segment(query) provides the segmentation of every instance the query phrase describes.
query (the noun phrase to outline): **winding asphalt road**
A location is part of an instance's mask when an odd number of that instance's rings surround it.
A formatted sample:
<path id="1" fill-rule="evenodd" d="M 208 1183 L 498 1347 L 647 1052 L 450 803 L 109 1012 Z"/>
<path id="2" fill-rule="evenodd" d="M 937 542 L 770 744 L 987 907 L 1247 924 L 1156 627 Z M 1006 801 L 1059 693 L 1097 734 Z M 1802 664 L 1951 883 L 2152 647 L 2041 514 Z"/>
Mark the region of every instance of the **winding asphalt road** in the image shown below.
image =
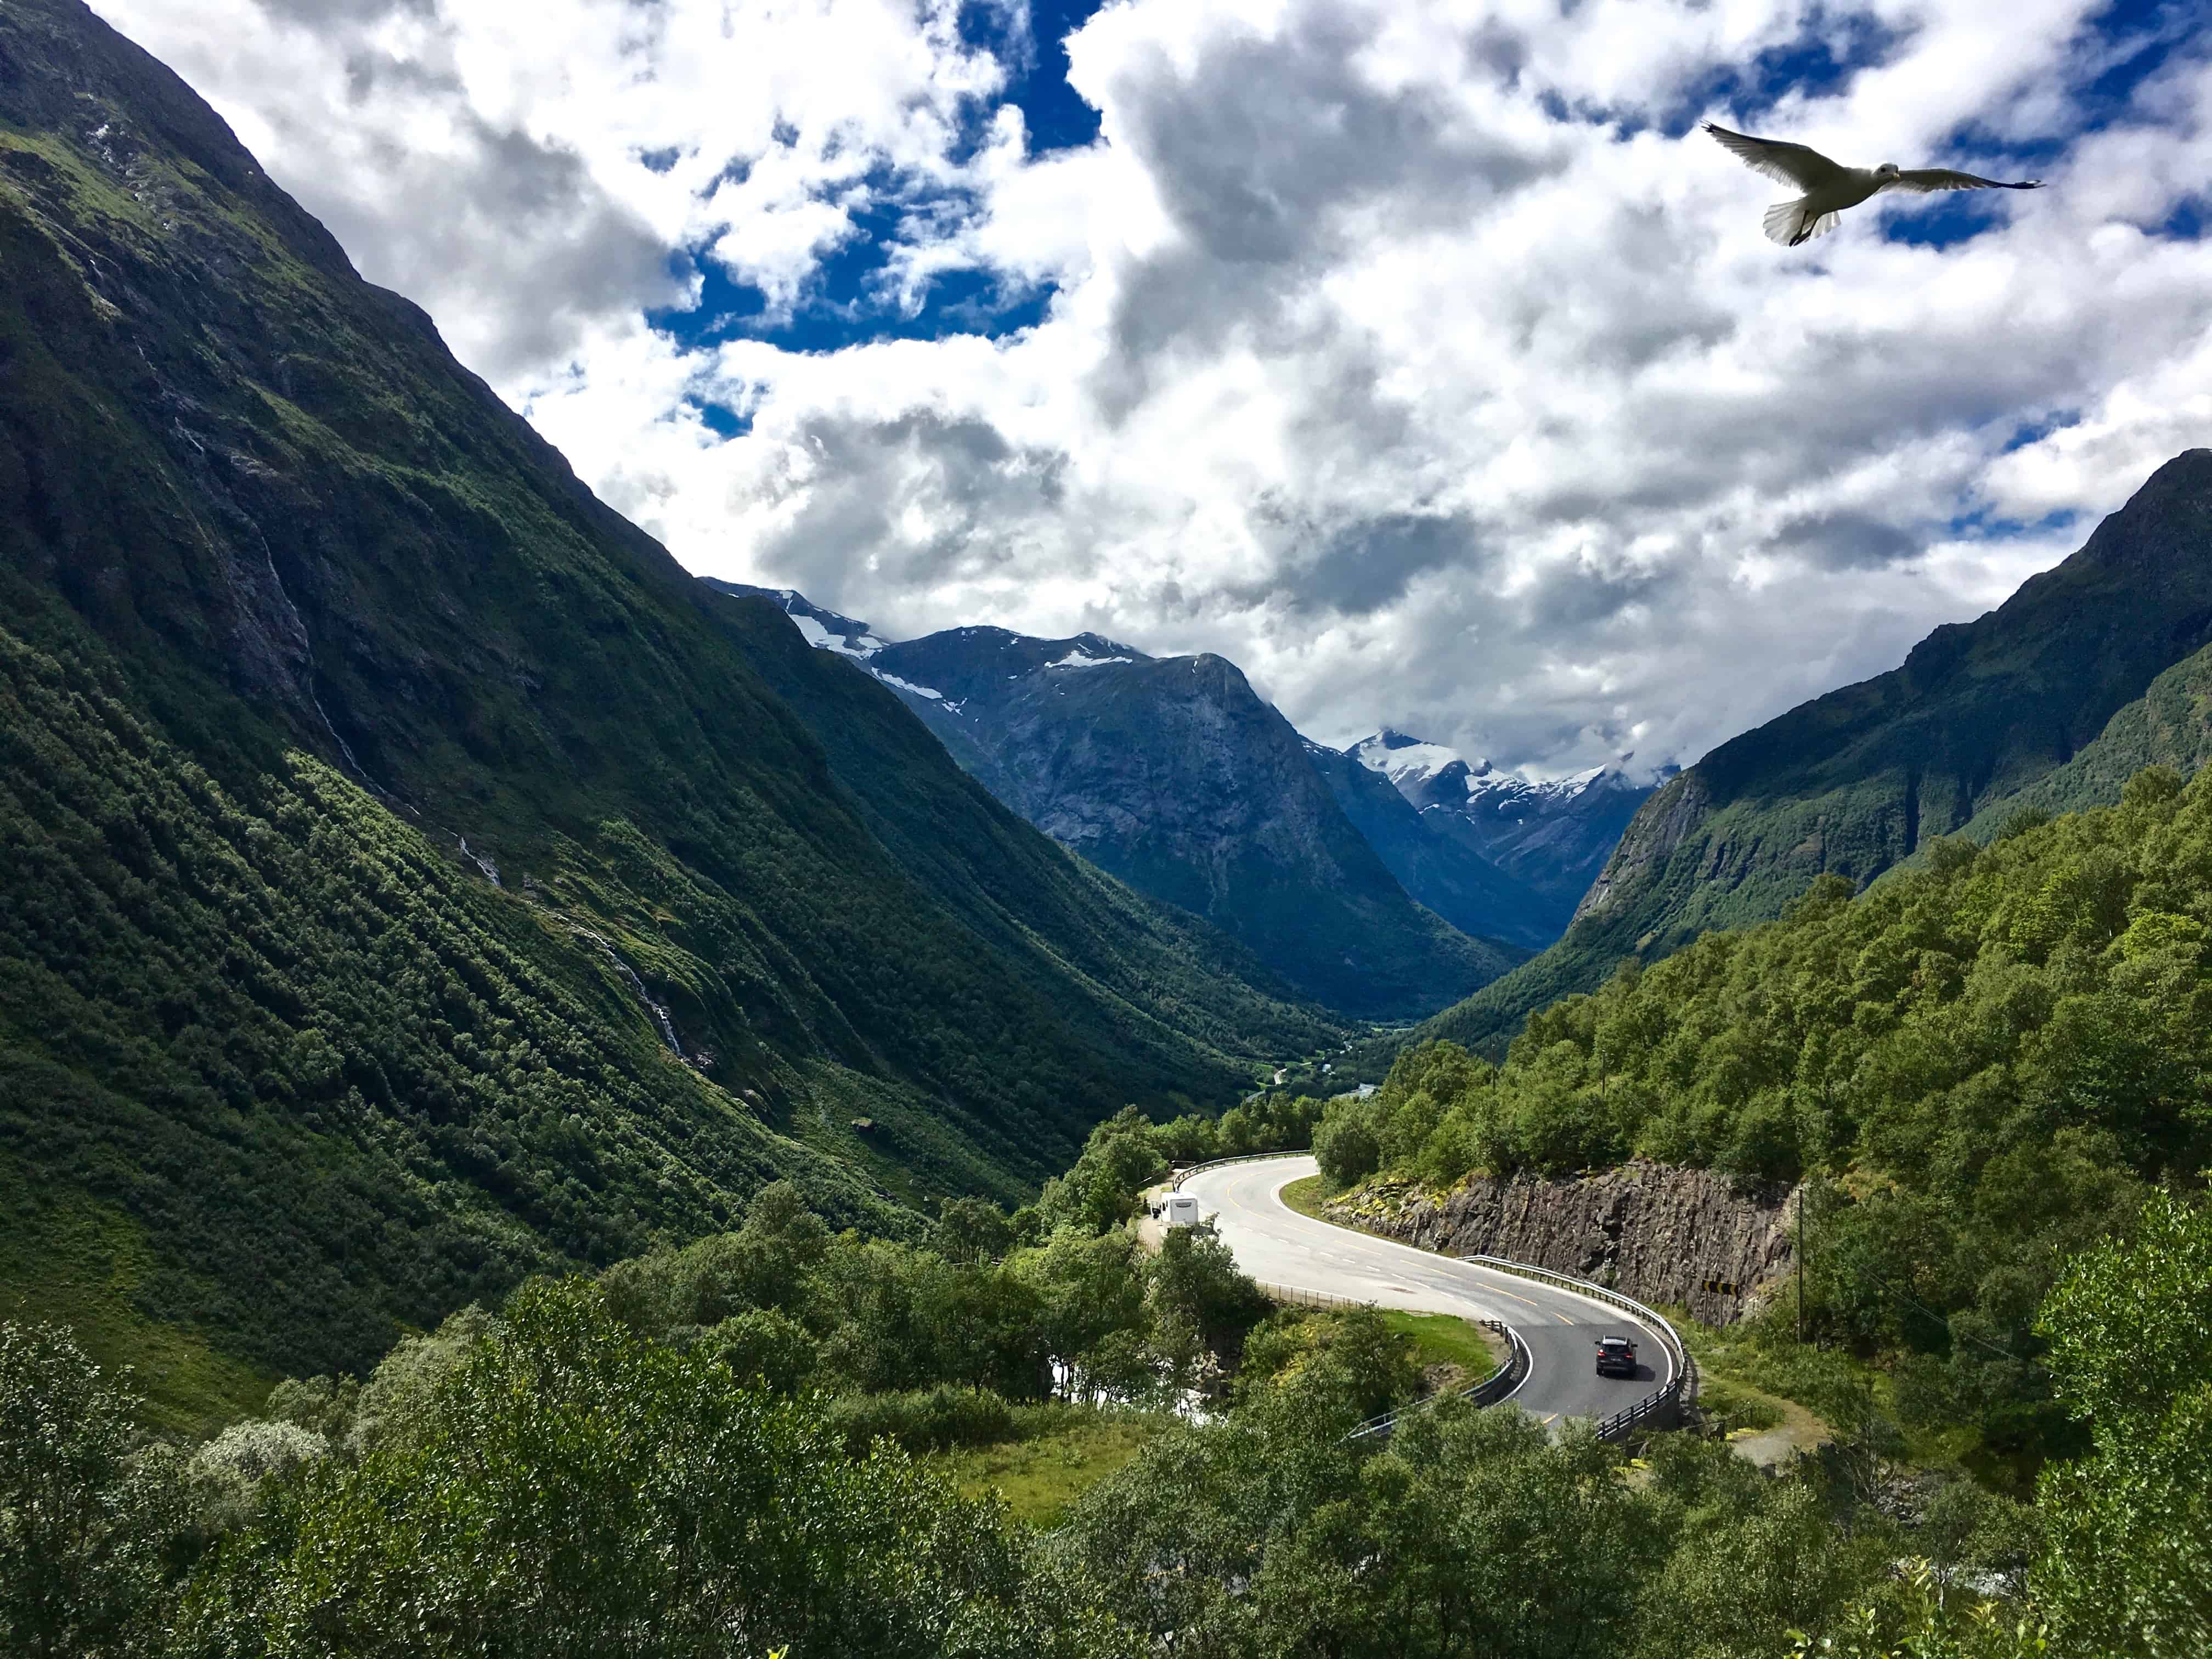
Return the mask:
<path id="1" fill-rule="evenodd" d="M 1312 1156 L 1300 1155 L 1208 1169 L 1185 1179 L 1179 1190 L 1198 1199 L 1201 1218 L 1211 1217 L 1245 1273 L 1267 1285 L 1339 1297 L 1388 1308 L 1499 1320 L 1519 1332 L 1531 1352 L 1530 1375 L 1510 1399 L 1546 1423 L 1565 1417 L 1605 1417 L 1633 1404 L 1667 1382 L 1672 1360 L 1656 1334 L 1606 1304 L 1534 1280 L 1316 1220 L 1289 1208 L 1279 1197 L 1283 1186 L 1317 1172 Z M 1606 1335 L 1626 1336 L 1638 1346 L 1639 1368 L 1636 1378 L 1597 1376 L 1594 1369 L 1594 1343 Z"/>

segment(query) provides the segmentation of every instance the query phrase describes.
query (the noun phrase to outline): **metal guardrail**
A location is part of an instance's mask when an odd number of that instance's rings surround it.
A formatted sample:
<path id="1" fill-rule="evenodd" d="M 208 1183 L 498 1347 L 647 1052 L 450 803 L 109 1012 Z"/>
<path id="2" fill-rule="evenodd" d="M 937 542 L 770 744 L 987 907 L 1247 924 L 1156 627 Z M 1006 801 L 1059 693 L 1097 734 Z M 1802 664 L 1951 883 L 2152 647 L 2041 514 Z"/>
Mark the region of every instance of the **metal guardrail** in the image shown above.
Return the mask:
<path id="1" fill-rule="evenodd" d="M 1501 1321 L 1485 1319 L 1470 1322 L 1503 1336 L 1509 1346 L 1508 1359 L 1488 1377 L 1455 1394 L 1434 1395 L 1365 1421 L 1351 1431 L 1346 1438 L 1355 1439 L 1390 1432 L 1400 1420 L 1414 1413 L 1430 1409 L 1445 1399 L 1464 1399 L 1482 1408 L 1496 1404 L 1515 1394 L 1530 1373 L 1531 1356 L 1522 1336 Z M 1373 1308 L 1376 1304 L 1325 1292 L 1261 1282 L 1257 1287 L 1271 1299 L 1286 1304 L 1321 1308 Z"/>
<path id="2" fill-rule="evenodd" d="M 1678 1418 L 1682 1401 L 1696 1398 L 1697 1377 L 1695 1362 L 1669 1321 L 1651 1307 L 1594 1282 L 1504 1258 L 1480 1255 L 1453 1257 L 1548 1283 L 1623 1310 L 1659 1337 L 1672 1362 L 1668 1382 L 1625 1409 L 1599 1421 L 1596 1431 L 1601 1440 L 1613 1440 L 1664 1414 L 1672 1421 Z"/>
<path id="3" fill-rule="evenodd" d="M 1293 1148 L 1234 1156 L 1211 1160 L 1179 1169 L 1171 1168 L 1171 1189 L 1179 1190 L 1183 1182 L 1203 1171 L 1237 1164 L 1312 1155 L 1309 1149 Z"/>
<path id="4" fill-rule="evenodd" d="M 1432 1408 L 1445 1399 L 1465 1399 L 1479 1408 L 1500 1403 L 1517 1391 L 1528 1375 L 1531 1363 L 1528 1348 L 1519 1334 L 1501 1322 L 1486 1319 L 1474 1322 L 1505 1337 L 1509 1345 L 1509 1360 L 1488 1378 L 1454 1395 L 1435 1395 L 1373 1419 L 1351 1431 L 1347 1440 L 1389 1435 L 1400 1423 L 1410 1416 Z"/>
<path id="5" fill-rule="evenodd" d="M 1271 1300 L 1286 1304 L 1322 1309 L 1371 1307 L 1375 1304 L 1338 1295 L 1259 1281 L 1255 1281 L 1258 1289 Z"/>
<path id="6" fill-rule="evenodd" d="M 1697 1372 L 1694 1360 L 1671 1323 L 1655 1309 L 1596 1283 L 1510 1259 L 1487 1255 L 1450 1257 L 1546 1282 L 1625 1310 L 1657 1335 L 1672 1361 L 1668 1382 L 1629 1407 L 1599 1421 L 1595 1429 L 1600 1440 L 1615 1440 L 1663 1415 L 1677 1422 L 1682 1404 L 1697 1397 Z M 1262 1285 L 1259 1288 L 1275 1299 L 1316 1306 L 1370 1305 L 1323 1293 Z M 1209 1161 L 1176 1172 L 1174 1187 L 1203 1170 L 1239 1163 L 1310 1154 L 1297 1150 L 1250 1154 Z M 1496 1397 L 1502 1399 L 1516 1390 L 1528 1369 L 1527 1351 L 1518 1334 L 1498 1322 L 1478 1322 L 1508 1334 L 1522 1370 L 1512 1387 Z M 1355 1436 L 1379 1431 L 1375 1425 L 1396 1420 L 1397 1413 L 1353 1431 Z M 1488 1382 L 1467 1392 L 1479 1393 Z"/>

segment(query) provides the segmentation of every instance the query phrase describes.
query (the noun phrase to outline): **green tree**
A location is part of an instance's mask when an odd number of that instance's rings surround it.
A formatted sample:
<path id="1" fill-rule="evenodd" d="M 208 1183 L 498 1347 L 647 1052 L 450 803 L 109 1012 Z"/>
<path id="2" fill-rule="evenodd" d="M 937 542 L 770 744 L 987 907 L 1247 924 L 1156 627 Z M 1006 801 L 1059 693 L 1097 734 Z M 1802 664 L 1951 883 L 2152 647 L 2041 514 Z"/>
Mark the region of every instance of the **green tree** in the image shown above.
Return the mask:
<path id="1" fill-rule="evenodd" d="M 1370 1113 L 1354 1104 L 1348 1104 L 1343 1110 L 1330 1112 L 1316 1131 L 1313 1148 L 1322 1175 L 1331 1188 L 1345 1188 L 1376 1172 L 1381 1164 L 1382 1147 Z"/>
<path id="2" fill-rule="evenodd" d="M 1015 1244 L 1014 1229 L 1002 1208 L 988 1200 L 972 1197 L 951 1197 L 942 1201 L 938 1217 L 928 1233 L 928 1247 L 949 1261 L 964 1264 L 1001 1260 Z"/>
<path id="3" fill-rule="evenodd" d="M 711 1356 L 641 1340 L 610 1315 L 591 1285 L 574 1283 L 528 1285 L 438 1389 L 427 1430 L 410 1448 L 311 1466 L 270 1499 L 258 1523 L 225 1544 L 193 1579 L 178 1639 L 188 1652 L 276 1659 L 295 1655 L 1091 1655 L 1126 1650 L 1106 1621 L 1085 1611 L 992 1504 L 962 1500 L 946 1480 L 887 1448 L 855 1462 L 811 1410 L 738 1385 Z"/>
<path id="4" fill-rule="evenodd" d="M 1253 1280 L 1237 1267 L 1233 1254 L 1211 1224 L 1169 1229 L 1161 1241 L 1161 1249 L 1144 1268 L 1148 1293 L 1156 1316 L 1169 1315 L 1197 1331 L 1204 1342 L 1217 1351 L 1241 1345 L 1246 1333 L 1267 1315 L 1272 1305 Z"/>
<path id="5" fill-rule="evenodd" d="M 2113 1654 L 2172 1659 L 2212 1651 L 2212 1381 L 2204 1358 L 2212 1349 L 2212 1210 L 2160 1192 L 2145 1206 L 2132 1241 L 2106 1244 L 2077 1257 L 2045 1306 L 2040 1325 L 2051 1344 L 2051 1364 L 2061 1401 L 2087 1421 L 2095 1449 L 2089 1458 L 2046 1469 L 2039 1487 L 2051 1543 L 2031 1577 L 2035 1595 L 2061 1639 Z"/>
<path id="6" fill-rule="evenodd" d="M 1413 1339 L 1390 1328 L 1376 1309 L 1358 1308 L 1322 1313 L 1285 1308 L 1250 1333 L 1237 1376 L 1238 1394 L 1246 1400 L 1300 1378 L 1310 1383 L 1318 1379 L 1346 1399 L 1357 1419 L 1375 1417 L 1415 1398 L 1422 1381 Z"/>
<path id="7" fill-rule="evenodd" d="M 699 1334 L 698 1346 L 727 1367 L 732 1376 L 741 1382 L 753 1381 L 778 1394 L 793 1394 L 817 1375 L 821 1346 L 802 1324 L 776 1309 L 748 1309 Z"/>
<path id="8" fill-rule="evenodd" d="M 188 1520 L 177 1458 L 162 1447 L 136 1450 L 136 1397 L 105 1378 L 68 1333 L 53 1326 L 0 1322 L 0 1647 L 29 1659 L 151 1652 L 169 1599 L 166 1552 Z"/>
<path id="9" fill-rule="evenodd" d="M 1096 1234 L 1117 1226 L 1134 1214 L 1142 1189 L 1164 1172 L 1164 1160 L 1154 1139 L 1153 1125 L 1138 1108 L 1128 1107 L 1093 1129 L 1075 1165 L 1064 1176 L 1047 1183 L 1039 1204 L 1048 1226 L 1073 1225 Z"/>

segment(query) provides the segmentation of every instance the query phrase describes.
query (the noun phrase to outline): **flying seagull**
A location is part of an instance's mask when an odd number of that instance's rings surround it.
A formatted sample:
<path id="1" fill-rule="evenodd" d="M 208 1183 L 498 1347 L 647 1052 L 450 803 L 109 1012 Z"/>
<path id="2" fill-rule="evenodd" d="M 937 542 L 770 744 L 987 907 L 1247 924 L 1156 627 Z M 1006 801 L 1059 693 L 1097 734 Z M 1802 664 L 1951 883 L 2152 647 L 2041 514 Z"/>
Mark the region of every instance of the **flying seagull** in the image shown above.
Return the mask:
<path id="1" fill-rule="evenodd" d="M 1871 169 L 1841 166 L 1804 144 L 1752 137 L 1707 122 L 1704 130 L 1757 173 L 1804 191 L 1802 197 L 1771 206 L 1762 222 L 1765 235 L 1776 243 L 1792 247 L 1836 228 L 1841 210 L 1856 206 L 1885 190 L 1921 193 L 1989 188 L 2025 190 L 2042 187 L 2040 179 L 2005 183 L 1954 170 L 1936 168 L 1902 170 L 1890 161 Z"/>

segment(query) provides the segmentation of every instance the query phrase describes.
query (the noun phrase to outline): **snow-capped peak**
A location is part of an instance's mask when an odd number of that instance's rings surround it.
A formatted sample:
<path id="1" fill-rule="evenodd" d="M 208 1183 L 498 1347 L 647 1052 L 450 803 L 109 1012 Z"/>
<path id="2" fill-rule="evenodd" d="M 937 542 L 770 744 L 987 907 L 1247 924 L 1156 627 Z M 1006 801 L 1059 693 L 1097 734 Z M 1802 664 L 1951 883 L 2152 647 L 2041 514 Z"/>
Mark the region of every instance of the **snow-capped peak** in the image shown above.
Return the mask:
<path id="1" fill-rule="evenodd" d="M 1492 769 L 1486 759 L 1472 760 L 1446 745 L 1426 742 L 1387 727 L 1352 747 L 1349 752 L 1370 769 L 1380 773 L 1402 790 L 1437 778 L 1455 766 L 1463 769 L 1471 779 L 1489 775 Z"/>
<path id="2" fill-rule="evenodd" d="M 793 623 L 811 646 L 863 661 L 891 643 L 874 635 L 867 623 L 817 605 L 792 587 L 772 589 L 709 577 L 701 579 L 717 591 L 736 596 L 765 598 L 775 602 Z"/>

